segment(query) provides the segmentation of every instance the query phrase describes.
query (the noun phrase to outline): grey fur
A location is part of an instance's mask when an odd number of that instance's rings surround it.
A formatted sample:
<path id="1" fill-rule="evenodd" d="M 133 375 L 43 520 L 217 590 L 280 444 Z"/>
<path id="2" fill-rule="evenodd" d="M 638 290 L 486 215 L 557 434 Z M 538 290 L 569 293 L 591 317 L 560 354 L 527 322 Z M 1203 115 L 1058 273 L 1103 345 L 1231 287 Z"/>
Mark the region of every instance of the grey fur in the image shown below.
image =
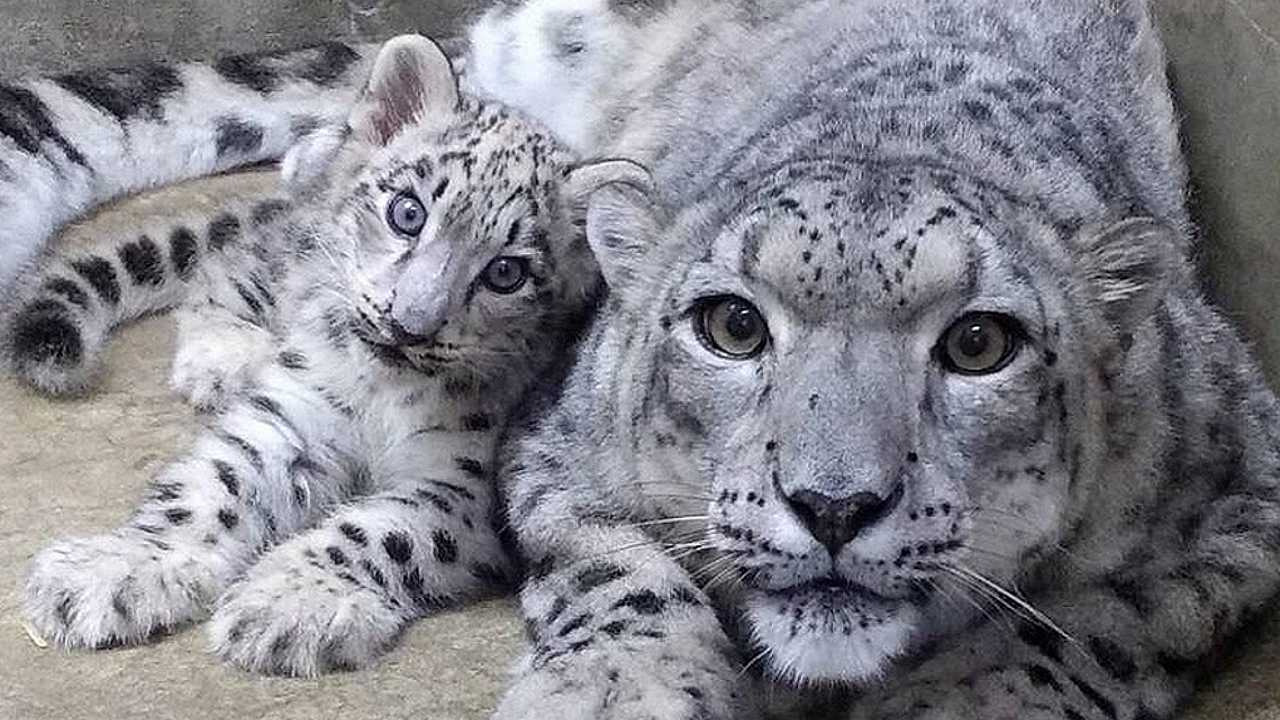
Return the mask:
<path id="1" fill-rule="evenodd" d="M 503 467 L 512 525 L 531 571 L 521 596 L 533 648 L 498 718 L 744 718 L 761 711 L 757 699 L 798 689 L 800 703 L 831 699 L 821 688 L 859 689 L 835 705 L 849 718 L 1169 718 L 1191 692 L 1198 665 L 1276 591 L 1280 535 L 1280 449 L 1275 400 L 1238 336 L 1202 298 L 1191 268 L 1185 179 L 1159 45 L 1144 1 L 1072 0 L 1015 4 L 996 0 L 675 2 L 650 15 L 618 14 L 605 0 L 532 0 L 491 13 L 473 31 L 473 75 L 488 91 L 533 112 L 585 152 L 633 157 L 653 170 L 656 192 L 607 187 L 592 200 L 587 227 L 612 292 L 555 407 L 523 426 Z M 970 376 L 948 371 L 942 359 L 948 327 L 972 310 L 1014 317 L 1022 348 L 998 373 Z M 729 294 L 751 300 L 769 325 L 769 345 L 758 359 L 733 361 L 709 351 L 697 325 L 699 301 Z M 867 507 L 857 528 L 818 533 L 823 516 Z M 576 53 L 557 52 L 575 32 Z"/>

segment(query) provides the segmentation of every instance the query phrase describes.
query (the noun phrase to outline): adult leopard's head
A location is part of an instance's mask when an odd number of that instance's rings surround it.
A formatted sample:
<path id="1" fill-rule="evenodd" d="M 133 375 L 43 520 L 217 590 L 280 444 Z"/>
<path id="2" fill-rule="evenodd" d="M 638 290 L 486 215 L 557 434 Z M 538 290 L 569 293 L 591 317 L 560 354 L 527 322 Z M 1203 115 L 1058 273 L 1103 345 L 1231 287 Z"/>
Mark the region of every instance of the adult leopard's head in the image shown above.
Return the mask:
<path id="1" fill-rule="evenodd" d="M 1111 378 L 1141 372 L 1133 334 L 1177 270 L 1177 247 L 1154 222 L 1135 219 L 1084 227 L 1046 222 L 1036 209 L 939 167 L 824 160 L 784 164 L 753 189 L 729 188 L 664 221 L 637 189 L 608 188 L 593 199 L 587 228 L 614 293 L 596 371 L 633 476 L 618 475 L 619 505 L 640 508 L 704 582 L 729 588 L 768 673 L 797 683 L 862 682 L 883 674 L 895 657 L 971 619 L 986 604 L 993 613 L 1013 600 L 1003 594 L 1054 553 L 1074 524 L 1109 443 L 1141 441 L 1115 434 Z"/>
<path id="2" fill-rule="evenodd" d="M 476 378 L 511 374 L 513 357 L 525 358 L 519 367 L 531 371 L 563 349 L 564 333 L 579 326 L 599 289 L 599 272 L 581 228 L 583 199 L 595 183 L 633 171 L 631 165 L 606 162 L 582 165 L 542 128 L 501 106 L 461 95 L 457 78 L 445 54 L 430 39 L 411 35 L 389 40 L 376 58 L 367 86 L 352 108 L 346 128 L 324 128 L 305 138 L 285 160 L 285 177 L 298 194 L 312 199 L 314 224 L 311 254 L 329 262 L 320 300 L 338 300 L 323 316 L 328 331 L 352 333 L 388 362 Z"/>

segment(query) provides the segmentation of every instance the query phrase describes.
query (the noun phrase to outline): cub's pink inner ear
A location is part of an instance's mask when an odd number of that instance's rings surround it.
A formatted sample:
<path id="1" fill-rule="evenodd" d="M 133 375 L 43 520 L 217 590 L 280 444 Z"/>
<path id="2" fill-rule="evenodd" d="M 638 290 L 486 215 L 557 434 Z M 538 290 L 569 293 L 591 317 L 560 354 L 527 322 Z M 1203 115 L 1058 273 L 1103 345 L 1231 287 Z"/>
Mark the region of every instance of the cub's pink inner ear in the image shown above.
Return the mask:
<path id="1" fill-rule="evenodd" d="M 366 141 L 379 145 L 386 145 L 406 128 L 433 116 L 453 112 L 459 103 L 458 83 L 448 58 L 433 41 L 418 35 L 403 35 L 387 41 L 379 52 L 366 88 L 353 109 L 349 123 L 355 133 Z"/>

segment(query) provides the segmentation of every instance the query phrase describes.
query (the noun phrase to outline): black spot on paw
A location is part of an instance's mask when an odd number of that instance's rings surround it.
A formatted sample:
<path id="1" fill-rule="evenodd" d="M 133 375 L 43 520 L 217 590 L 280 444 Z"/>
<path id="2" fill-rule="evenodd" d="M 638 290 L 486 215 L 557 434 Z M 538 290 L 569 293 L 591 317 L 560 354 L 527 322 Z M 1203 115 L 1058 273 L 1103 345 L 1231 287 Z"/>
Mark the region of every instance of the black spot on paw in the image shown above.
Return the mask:
<path id="1" fill-rule="evenodd" d="M 239 517 L 234 511 L 224 508 L 218 512 L 218 521 L 228 530 L 233 530 L 239 524 Z"/>
<path id="2" fill-rule="evenodd" d="M 339 530 L 342 534 L 346 538 L 357 545 L 362 547 L 367 546 L 367 536 L 364 530 L 347 521 L 339 525 Z"/>
<path id="3" fill-rule="evenodd" d="M 442 530 L 436 530 L 432 536 L 435 557 L 440 563 L 451 564 L 457 561 L 458 557 L 458 549 L 456 541 L 452 535 L 446 531 Z"/>
<path id="4" fill-rule="evenodd" d="M 557 637 L 565 637 L 573 632 L 586 626 L 593 618 L 593 614 L 588 612 L 576 616 L 568 621 L 557 633 Z"/>
<path id="5" fill-rule="evenodd" d="M 360 565 L 373 582 L 380 587 L 386 588 L 386 580 L 382 571 L 370 561 L 366 559 L 361 561 Z"/>
<path id="6" fill-rule="evenodd" d="M 212 462 L 219 481 L 221 482 L 229 495 L 233 497 L 239 497 L 240 482 L 233 468 L 226 462 L 219 460 L 213 460 Z"/>
<path id="7" fill-rule="evenodd" d="M 279 354 L 277 360 L 283 367 L 294 370 L 306 370 L 308 366 L 308 361 L 305 355 L 300 352 L 294 351 L 284 351 Z"/>
<path id="8" fill-rule="evenodd" d="M 426 592 L 419 568 L 414 568 L 402 577 L 402 584 L 408 594 L 415 605 L 424 612 L 428 612 L 442 609 L 448 606 L 450 602 L 447 596 L 438 595 Z"/>
<path id="9" fill-rule="evenodd" d="M 173 525 L 183 525 L 188 523 L 192 516 L 191 511 L 184 508 L 173 508 L 168 510 L 164 514 L 165 518 Z"/>

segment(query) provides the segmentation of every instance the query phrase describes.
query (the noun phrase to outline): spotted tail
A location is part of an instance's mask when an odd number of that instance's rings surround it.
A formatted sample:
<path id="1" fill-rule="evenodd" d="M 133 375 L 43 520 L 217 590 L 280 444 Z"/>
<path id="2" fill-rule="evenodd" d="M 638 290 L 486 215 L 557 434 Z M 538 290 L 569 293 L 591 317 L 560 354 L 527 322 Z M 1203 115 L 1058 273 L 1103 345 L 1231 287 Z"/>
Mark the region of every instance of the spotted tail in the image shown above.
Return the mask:
<path id="1" fill-rule="evenodd" d="M 90 71 L 0 85 L 0 291 L 9 288 L 60 226 L 113 197 L 280 157 L 298 135 L 318 125 L 342 121 L 365 77 L 377 46 L 330 44 L 284 53 L 230 56 L 211 63 L 151 64 L 122 69 Z"/>
<path id="2" fill-rule="evenodd" d="M 55 253 L 21 280 L 12 295 L 18 299 L 3 326 L 5 354 L 17 375 L 40 390 L 53 395 L 76 395 L 90 389 L 102 364 L 102 356 L 112 329 L 127 321 L 175 307 L 189 297 L 215 303 L 257 325 L 265 324 L 261 316 L 273 301 L 256 268 L 262 237 L 255 227 L 274 220 L 284 212 L 288 202 L 277 192 L 277 174 L 262 172 L 215 178 L 106 209 L 86 225 L 72 226 Z"/>

